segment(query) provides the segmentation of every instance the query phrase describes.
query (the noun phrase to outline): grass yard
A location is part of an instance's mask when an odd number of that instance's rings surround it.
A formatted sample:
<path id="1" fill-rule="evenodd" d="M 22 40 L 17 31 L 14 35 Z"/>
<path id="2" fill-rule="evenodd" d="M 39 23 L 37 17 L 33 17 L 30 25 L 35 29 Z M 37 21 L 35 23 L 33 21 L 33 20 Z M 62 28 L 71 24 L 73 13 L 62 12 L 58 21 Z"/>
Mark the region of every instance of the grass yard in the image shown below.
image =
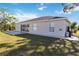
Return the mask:
<path id="1" fill-rule="evenodd" d="M 0 32 L 0 55 L 8 55 L 9 52 L 13 50 L 17 49 L 22 46 L 28 43 L 29 40 L 27 40 L 27 43 L 25 39 L 20 37 L 14 36 L 13 36 Z"/>
<path id="2" fill-rule="evenodd" d="M 54 38 L 41 36 L 29 34 L 25 34 L 14 36 L 10 36 L 12 35 L 5 34 L 1 32 L 0 33 L 0 55 L 4 55 L 9 56 L 7 55 L 12 56 L 55 56 L 59 55 L 57 56 L 71 55 L 76 55 L 77 56 L 78 55 L 79 57 L 79 42 L 75 42 L 68 40 L 63 39 L 63 40 L 58 38 Z"/>

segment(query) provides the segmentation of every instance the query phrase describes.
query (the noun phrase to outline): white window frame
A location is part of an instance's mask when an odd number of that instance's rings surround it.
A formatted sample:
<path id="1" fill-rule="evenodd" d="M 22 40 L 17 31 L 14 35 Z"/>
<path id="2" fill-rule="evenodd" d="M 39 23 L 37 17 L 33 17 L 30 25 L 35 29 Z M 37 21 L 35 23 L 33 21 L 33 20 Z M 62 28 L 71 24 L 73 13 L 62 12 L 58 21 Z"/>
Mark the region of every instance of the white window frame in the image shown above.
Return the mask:
<path id="1" fill-rule="evenodd" d="M 54 31 L 55 26 L 53 22 L 49 23 L 49 32 L 54 32 L 55 30 Z"/>
<path id="2" fill-rule="evenodd" d="M 35 31 L 37 30 L 37 24 L 32 24 L 32 30 Z"/>

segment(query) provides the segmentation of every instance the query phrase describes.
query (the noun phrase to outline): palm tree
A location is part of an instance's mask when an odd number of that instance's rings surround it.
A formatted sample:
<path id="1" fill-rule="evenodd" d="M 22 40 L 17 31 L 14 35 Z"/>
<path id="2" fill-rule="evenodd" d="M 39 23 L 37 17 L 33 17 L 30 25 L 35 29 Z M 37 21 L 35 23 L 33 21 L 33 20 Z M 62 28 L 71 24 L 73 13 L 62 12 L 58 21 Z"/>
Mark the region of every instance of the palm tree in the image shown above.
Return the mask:
<path id="1" fill-rule="evenodd" d="M 72 22 L 74 23 L 71 23 L 70 28 L 71 28 L 71 32 L 74 33 L 75 33 L 77 29 L 77 25 L 76 27 L 77 23 L 76 22 Z"/>
<path id="2" fill-rule="evenodd" d="M 79 29 L 79 24 L 78 26 L 78 31 Z"/>

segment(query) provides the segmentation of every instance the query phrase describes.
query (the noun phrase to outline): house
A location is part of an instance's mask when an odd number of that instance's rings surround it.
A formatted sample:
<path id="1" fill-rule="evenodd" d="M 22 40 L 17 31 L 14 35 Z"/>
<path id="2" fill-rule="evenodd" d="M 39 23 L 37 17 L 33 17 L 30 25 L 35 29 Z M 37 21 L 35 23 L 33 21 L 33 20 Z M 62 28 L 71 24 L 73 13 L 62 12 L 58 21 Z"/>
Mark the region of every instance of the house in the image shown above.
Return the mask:
<path id="1" fill-rule="evenodd" d="M 40 17 L 30 20 L 17 23 L 16 24 L 16 31 L 17 31 L 23 34 L 26 33 L 34 34 L 39 35 L 53 37 L 57 37 L 58 38 L 65 37 L 69 37 L 69 22 L 66 17 L 60 17 L 46 16 L 42 16 L 44 17 Z"/>

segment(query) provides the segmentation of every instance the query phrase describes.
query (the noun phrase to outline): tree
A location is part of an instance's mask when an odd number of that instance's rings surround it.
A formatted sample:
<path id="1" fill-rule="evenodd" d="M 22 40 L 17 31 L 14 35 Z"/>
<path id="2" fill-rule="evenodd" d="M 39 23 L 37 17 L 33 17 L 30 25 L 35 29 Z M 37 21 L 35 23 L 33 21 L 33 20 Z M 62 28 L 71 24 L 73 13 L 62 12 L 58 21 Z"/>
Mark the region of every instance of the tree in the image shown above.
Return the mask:
<path id="1" fill-rule="evenodd" d="M 8 30 L 14 30 L 15 28 L 15 23 L 14 19 L 17 19 L 13 16 L 9 16 L 7 17 L 8 23 L 7 21 L 8 26 Z"/>
<path id="2" fill-rule="evenodd" d="M 1 8 L 0 11 L 0 16 L 1 14 L 0 21 L 0 31 L 1 31 L 13 30 L 13 27 L 15 30 L 15 25 L 14 27 L 15 21 L 14 21 L 16 18 L 14 16 L 9 14 L 6 10 L 7 9 Z"/>
<path id="3" fill-rule="evenodd" d="M 74 32 L 75 33 L 77 29 L 77 25 L 76 27 L 77 23 L 76 22 L 72 22 L 70 26 L 72 33 Z"/>
<path id="4" fill-rule="evenodd" d="M 79 29 L 79 24 L 78 26 L 78 31 Z"/>

